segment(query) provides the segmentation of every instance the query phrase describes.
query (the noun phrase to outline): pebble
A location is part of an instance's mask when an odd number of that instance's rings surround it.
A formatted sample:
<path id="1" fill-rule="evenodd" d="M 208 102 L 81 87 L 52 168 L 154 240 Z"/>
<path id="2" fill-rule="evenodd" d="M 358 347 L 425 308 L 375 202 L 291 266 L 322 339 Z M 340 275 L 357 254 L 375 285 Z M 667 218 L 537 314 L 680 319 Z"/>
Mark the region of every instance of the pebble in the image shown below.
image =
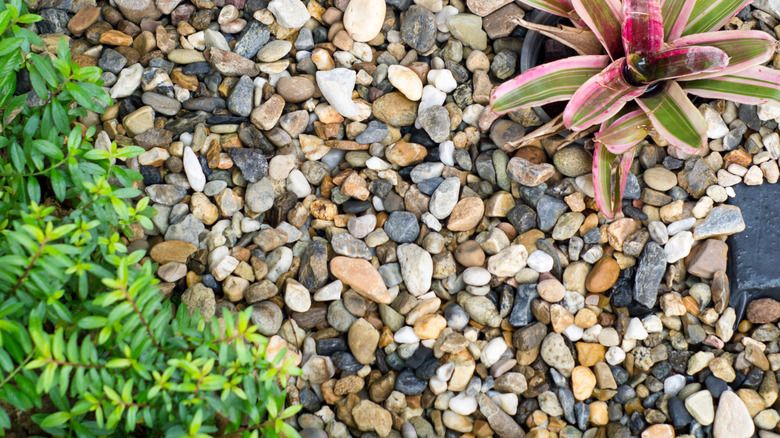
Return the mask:
<path id="1" fill-rule="evenodd" d="M 268 5 L 268 10 L 272 12 L 279 25 L 286 28 L 297 29 L 304 26 L 311 16 L 303 3 L 299 0 L 272 0 Z"/>
<path id="2" fill-rule="evenodd" d="M 587 141 L 558 147 L 554 136 L 516 150 L 512 145 L 544 123 L 531 109 L 517 110 L 486 124 L 492 88 L 519 73 L 518 58 L 526 31 L 515 26 L 526 12 L 511 1 L 356 0 L 322 4 L 297 0 L 117 1 L 101 7 L 43 0 L 35 31 L 69 36 L 75 63 L 100 66 L 105 86 L 116 101 L 104 114 L 80 117 L 79 124 L 97 127 L 96 148 L 137 144 L 145 150 L 139 157 L 111 164 L 143 175 L 139 184 L 157 212 L 151 230 L 128 235 L 127 248 L 148 248 L 164 293 L 179 293 L 187 309 L 208 316 L 252 306 L 252 322 L 268 340 L 270 353 L 286 347 L 303 371 L 287 399 L 304 407 L 290 422 L 304 436 L 513 436 L 579 438 L 597 436 L 746 436 L 757 427 L 765 434 L 777 427 L 775 370 L 780 364 L 776 347 L 780 302 L 761 298 L 747 305 L 745 322 L 728 300 L 741 289 L 728 281 L 729 236 L 746 228 L 740 209 L 727 203 L 737 184 L 754 185 L 777 182 L 780 138 L 775 131 L 779 111 L 772 105 L 740 105 L 716 99 L 700 106 L 710 141 L 706 152 L 692 156 L 650 140 L 642 142 L 627 182 L 622 215 L 606 220 L 593 201 L 592 156 Z M 733 18 L 736 27 L 769 31 L 779 22 L 767 0 L 759 0 Z"/>
<path id="3" fill-rule="evenodd" d="M 360 111 L 356 104 L 351 99 L 351 94 L 355 85 L 356 75 L 354 71 L 342 68 L 337 68 L 329 71 L 318 71 L 316 75 L 317 85 L 323 96 L 333 107 L 342 116 L 346 118 L 356 118 Z M 298 0 L 289 0 L 297 2 Z"/>
<path id="4" fill-rule="evenodd" d="M 714 438 L 748 438 L 753 436 L 755 428 L 751 417 L 743 401 L 733 391 L 725 391 L 720 396 L 718 406 L 714 417 L 713 434 Z"/>
<path id="5" fill-rule="evenodd" d="M 418 75 L 413 71 L 407 67 L 399 65 L 392 65 L 388 67 L 387 74 L 390 83 L 402 93 L 403 93 L 406 98 L 413 101 L 419 101 L 422 96 L 423 84 Z"/>

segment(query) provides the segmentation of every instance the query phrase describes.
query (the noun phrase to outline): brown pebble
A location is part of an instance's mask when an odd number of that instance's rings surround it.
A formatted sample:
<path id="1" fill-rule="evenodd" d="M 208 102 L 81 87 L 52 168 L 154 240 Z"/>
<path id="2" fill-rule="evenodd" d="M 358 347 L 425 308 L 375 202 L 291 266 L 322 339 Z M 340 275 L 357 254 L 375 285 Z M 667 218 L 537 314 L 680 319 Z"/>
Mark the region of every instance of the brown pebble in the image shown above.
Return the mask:
<path id="1" fill-rule="evenodd" d="M 607 291 L 616 283 L 620 273 L 620 269 L 614 258 L 610 257 L 604 257 L 597 262 L 586 278 L 585 285 L 586 289 L 592 293 L 603 293 Z"/>

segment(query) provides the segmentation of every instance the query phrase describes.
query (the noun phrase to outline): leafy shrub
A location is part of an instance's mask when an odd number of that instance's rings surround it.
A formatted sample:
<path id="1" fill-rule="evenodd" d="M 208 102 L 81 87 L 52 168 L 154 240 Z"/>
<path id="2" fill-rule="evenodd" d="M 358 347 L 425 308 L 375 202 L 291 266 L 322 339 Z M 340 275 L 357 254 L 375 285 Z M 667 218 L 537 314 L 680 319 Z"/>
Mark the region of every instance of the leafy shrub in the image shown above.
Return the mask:
<path id="1" fill-rule="evenodd" d="M 707 122 L 687 95 L 727 100 L 750 105 L 769 103 L 780 104 L 780 71 L 763 66 L 775 53 L 777 41 L 764 31 L 719 30 L 754 0 L 519 0 L 527 5 L 569 19 L 583 29 L 569 30 L 570 39 L 565 38 L 566 29 L 555 28 L 557 39 L 574 47 L 582 55 L 563 59 L 533 68 L 496 88 L 479 124 L 484 130 L 499 116 L 508 112 L 558 101 L 569 101 L 561 117 L 565 127 L 578 132 L 600 124 L 595 137 L 593 180 L 597 204 L 607 219 L 619 214 L 628 172 L 635 154 L 635 146 L 651 133 L 663 138 L 669 145 L 695 155 L 706 143 Z M 596 47 L 595 53 L 582 53 L 586 47 Z M 597 44 L 581 44 L 588 38 L 596 40 Z M 549 31 L 542 26 L 534 26 L 543 33 Z"/>
<path id="2" fill-rule="evenodd" d="M 15 419 L 21 411 L 44 410 L 31 417 L 45 432 L 57 436 L 127 436 L 134 431 L 148 436 L 197 437 L 241 429 L 245 436 L 298 436 L 294 429 L 282 420 L 295 414 L 301 406 L 284 407 L 287 377 L 300 371 L 283 360 L 284 350 L 271 361 L 266 352 L 267 341 L 250 322 L 251 309 L 206 322 L 180 305 L 174 315 L 173 304 L 158 293 L 153 267 L 141 251 L 128 254 L 122 235 L 129 238 L 152 226 L 153 211 L 146 198 L 131 202 L 142 193 L 132 185 L 142 177 L 136 172 L 115 164 L 144 152 L 137 146 L 96 148 L 92 144 L 97 129 L 79 123 L 88 119 L 88 110 L 101 114 L 112 101 L 101 87 L 98 67 L 81 67 L 72 61 L 64 38 L 48 53 L 42 40 L 23 25 L 40 20 L 19 0 L 0 4 L 0 234 L 0 396 Z M 12 425 L 8 412 L 0 408 L 0 435 Z"/>

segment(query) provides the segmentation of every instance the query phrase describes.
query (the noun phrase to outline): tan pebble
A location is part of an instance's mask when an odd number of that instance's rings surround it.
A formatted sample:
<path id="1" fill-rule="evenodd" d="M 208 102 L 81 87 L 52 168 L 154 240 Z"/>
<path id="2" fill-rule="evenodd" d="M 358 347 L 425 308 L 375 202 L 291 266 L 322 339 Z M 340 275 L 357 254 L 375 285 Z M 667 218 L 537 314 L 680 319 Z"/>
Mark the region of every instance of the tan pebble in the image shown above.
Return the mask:
<path id="1" fill-rule="evenodd" d="M 580 401 L 584 401 L 590 397 L 597 382 L 596 377 L 589 367 L 578 366 L 573 369 L 571 379 L 572 377 L 572 390 L 575 398 Z"/>
<path id="2" fill-rule="evenodd" d="M 541 280 L 537 285 L 537 291 L 540 297 L 546 301 L 552 303 L 557 303 L 563 299 L 566 291 L 563 285 L 556 279 Z"/>

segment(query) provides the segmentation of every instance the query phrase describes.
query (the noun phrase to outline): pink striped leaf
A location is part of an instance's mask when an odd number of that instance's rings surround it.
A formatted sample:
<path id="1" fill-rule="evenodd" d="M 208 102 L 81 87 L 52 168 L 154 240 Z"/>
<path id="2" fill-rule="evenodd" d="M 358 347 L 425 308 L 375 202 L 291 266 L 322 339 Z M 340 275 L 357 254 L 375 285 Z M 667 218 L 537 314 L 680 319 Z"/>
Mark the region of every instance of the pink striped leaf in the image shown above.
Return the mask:
<path id="1" fill-rule="evenodd" d="M 523 108 L 538 106 L 553 102 L 569 100 L 574 94 L 587 80 L 596 75 L 610 63 L 606 55 L 591 55 L 589 56 L 576 56 L 545 64 L 530 69 L 513 79 L 502 84 L 491 93 L 490 106 L 495 114 L 500 115 Z"/>
<path id="2" fill-rule="evenodd" d="M 564 111 L 564 122 L 567 128 L 577 131 L 585 129 L 595 124 L 603 122 L 619 112 L 627 102 L 642 95 L 647 87 L 643 86 L 635 86 L 627 82 L 622 73 L 626 60 L 622 58 L 611 64 L 597 75 L 592 77 L 579 88 L 571 98 Z"/>
<path id="3" fill-rule="evenodd" d="M 755 0 L 696 0 L 687 23 L 682 33 L 683 36 L 691 35 L 718 30 L 721 28 L 742 9 Z"/>
<path id="4" fill-rule="evenodd" d="M 637 103 L 646 113 L 650 119 L 655 130 L 673 146 L 693 155 L 706 143 L 707 123 L 697 108 L 693 104 L 678 83 L 674 81 L 668 81 L 664 90 L 654 95 L 637 99 Z"/>
<path id="5" fill-rule="evenodd" d="M 662 11 L 665 41 L 670 42 L 680 37 L 689 19 L 695 3 L 694 1 L 686 0 L 664 0 L 662 7 Z"/>
<path id="6" fill-rule="evenodd" d="M 659 1 L 651 0 L 623 0 L 623 17 L 622 40 L 625 54 L 635 54 L 645 57 L 655 54 L 662 49 L 664 41 L 664 27 L 662 21 L 662 9 Z"/>
<path id="7" fill-rule="evenodd" d="M 537 9 L 551 14 L 569 18 L 573 12 L 573 8 L 570 0 L 518 0 L 522 3 L 534 9 Z"/>
<path id="8" fill-rule="evenodd" d="M 682 82 L 685 92 L 705 98 L 730 100 L 741 104 L 756 105 L 769 103 L 780 104 L 780 71 L 762 66 L 754 66 L 737 73 L 718 77 Z"/>
<path id="9" fill-rule="evenodd" d="M 623 19 L 622 10 L 619 0 L 571 0 L 572 6 L 581 19 L 585 22 L 587 26 L 596 36 L 602 44 L 607 52 L 614 61 L 624 56 L 622 41 L 622 23 Z"/>
<path id="10" fill-rule="evenodd" d="M 615 154 L 620 154 L 624 153 L 644 139 L 648 135 L 647 128 L 651 128 L 652 124 L 642 108 L 629 112 L 615 119 L 604 122 L 599 132 L 594 135 L 596 142 L 602 143 L 611 152 Z"/>
<path id="11" fill-rule="evenodd" d="M 638 62 L 636 55 L 631 55 L 626 59 L 632 73 L 642 82 L 647 83 L 695 75 L 703 73 L 721 72 L 729 63 L 729 59 L 726 53 L 720 49 L 714 47 L 698 46 L 671 49 L 664 51 Z"/>
<path id="12" fill-rule="evenodd" d="M 630 148 L 622 156 L 609 151 L 605 144 L 597 142 L 594 152 L 593 165 L 593 182 L 596 202 L 600 210 L 610 220 L 622 211 L 622 200 L 630 167 L 635 154 L 635 148 Z"/>
<path id="13" fill-rule="evenodd" d="M 672 43 L 673 48 L 700 46 L 715 47 L 725 52 L 729 58 L 729 62 L 726 68 L 715 73 L 705 73 L 688 77 L 683 80 L 701 79 L 708 77 L 725 75 L 739 72 L 753 66 L 763 64 L 773 57 L 778 42 L 768 34 L 762 31 L 745 31 L 735 30 L 733 31 L 722 31 L 703 33 L 679 38 Z"/>

